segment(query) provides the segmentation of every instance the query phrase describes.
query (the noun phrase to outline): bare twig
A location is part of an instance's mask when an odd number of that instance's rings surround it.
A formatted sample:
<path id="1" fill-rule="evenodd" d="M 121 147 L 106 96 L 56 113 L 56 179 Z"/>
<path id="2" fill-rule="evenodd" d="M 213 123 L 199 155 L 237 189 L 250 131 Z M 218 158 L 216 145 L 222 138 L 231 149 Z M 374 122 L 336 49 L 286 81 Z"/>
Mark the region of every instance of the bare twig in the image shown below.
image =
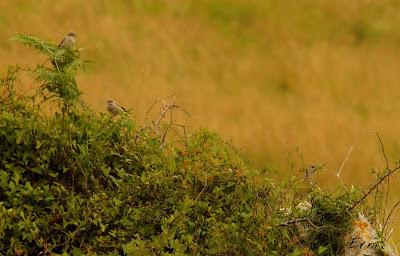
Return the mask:
<path id="1" fill-rule="evenodd" d="M 159 140 L 163 146 L 161 147 L 165 147 L 165 143 L 168 135 L 171 131 L 175 133 L 175 135 L 181 138 L 185 145 L 188 145 L 187 138 L 187 126 L 180 124 L 175 123 L 173 116 L 175 110 L 181 111 L 188 116 L 194 118 L 191 114 L 180 106 L 175 103 L 176 98 L 177 94 L 175 93 L 163 99 L 158 99 L 153 102 L 148 109 L 146 113 L 146 118 L 153 109 L 154 109 L 157 104 L 159 104 L 159 110 L 157 114 L 156 118 L 150 121 L 151 124 L 145 126 L 138 130 L 135 139 L 137 139 L 140 137 L 139 133 L 146 129 L 157 136 L 159 136 Z M 172 127 L 179 127 L 183 129 L 183 137 L 181 133 Z M 171 99 L 168 102 L 167 99 Z"/>
<path id="2" fill-rule="evenodd" d="M 387 170 L 389 170 L 389 164 L 388 159 L 386 155 L 384 145 L 378 132 L 375 132 L 375 133 L 378 138 L 381 148 L 382 153 L 385 159 L 386 167 Z"/>
<path id="3" fill-rule="evenodd" d="M 180 143 L 181 144 L 185 144 L 185 141 L 181 139 L 177 140 L 175 140 L 165 144 L 160 148 L 162 149 L 167 148 L 172 145 L 175 145 Z"/>
<path id="4" fill-rule="evenodd" d="M 341 167 L 340 167 L 338 172 L 337 175 L 339 178 L 340 176 L 340 175 L 346 162 L 347 162 L 349 157 L 351 153 L 354 148 L 354 146 L 351 146 L 345 158 L 342 163 Z"/>
<path id="5" fill-rule="evenodd" d="M 394 218 L 396 214 L 395 214 L 399 208 L 400 204 L 400 201 L 398 201 L 392 208 L 388 215 L 387 219 L 386 220 L 383 225 L 382 230 L 383 233 L 386 239 L 390 238 L 389 237 L 388 233 L 384 231 L 387 231 L 389 225 L 388 225 L 393 215 Z"/>
<path id="6" fill-rule="evenodd" d="M 137 103 L 136 110 L 139 115 L 140 111 L 139 113 L 140 102 L 141 94 L 144 82 L 145 77 L 147 72 L 151 67 L 150 65 L 146 65 L 141 75 L 141 80 L 139 86 L 139 90 L 137 96 Z"/>
<path id="7" fill-rule="evenodd" d="M 224 140 L 225 139 L 220 139 L 221 142 L 228 146 L 236 153 L 242 156 L 245 161 L 249 164 L 253 163 L 252 162 L 241 150 L 237 148 L 228 141 Z"/>
<path id="8" fill-rule="evenodd" d="M 195 199 L 195 201 L 197 201 L 201 195 L 203 192 L 204 194 L 204 192 L 208 185 L 207 182 L 207 180 L 205 180 L 205 184 L 203 188 L 200 192 Z"/>
<path id="9" fill-rule="evenodd" d="M 163 145 L 167 134 L 169 130 L 172 125 L 173 124 L 169 123 L 166 128 L 163 134 L 162 135 L 161 142 Z"/>
<path id="10" fill-rule="evenodd" d="M 390 170 L 384 175 L 371 187 L 369 189 L 366 193 L 349 208 L 349 211 L 353 210 L 354 208 L 362 202 L 376 189 L 389 177 L 393 175 L 394 173 L 400 169 L 400 166 Z"/>
<path id="11" fill-rule="evenodd" d="M 161 137 L 161 143 L 164 144 L 168 131 L 173 131 L 178 137 L 182 138 L 182 140 L 186 146 L 188 144 L 187 142 L 186 129 L 188 126 L 177 124 L 170 122 L 172 123 L 168 123 L 167 127 L 166 127 L 164 132 Z M 174 129 L 172 128 L 175 126 L 182 128 L 183 132 L 183 136 L 177 131 Z"/>
<path id="12" fill-rule="evenodd" d="M 354 146 L 351 146 L 344 159 L 342 162 L 342 163 L 337 173 L 336 173 L 329 171 L 329 173 L 331 173 L 333 175 L 338 178 L 342 185 L 342 186 L 344 185 L 343 181 L 340 176 L 341 173 L 351 154 L 354 148 Z"/>
<path id="13" fill-rule="evenodd" d="M 301 222 L 306 222 L 315 229 L 318 229 L 318 227 L 312 222 L 310 218 L 297 218 L 299 219 L 295 219 L 283 222 L 278 225 L 281 226 L 289 226 L 294 224 L 303 223 Z"/>
<path id="14" fill-rule="evenodd" d="M 388 204 L 389 193 L 390 187 L 390 177 L 388 177 L 387 181 L 386 179 L 387 185 L 386 190 L 385 201 L 383 209 L 383 214 L 382 221 L 384 224 L 383 230 L 384 230 L 390 216 L 389 214 L 388 219 L 385 220 L 387 206 Z M 379 141 L 381 147 L 381 151 L 383 156 L 385 160 L 386 167 L 386 171 L 390 169 L 388 160 L 387 156 L 385 152 L 385 148 L 381 138 L 378 132 L 375 132 L 376 135 Z"/>
<path id="15" fill-rule="evenodd" d="M 187 134 L 186 130 L 186 126 L 182 126 L 183 131 L 184 133 L 185 145 L 188 146 Z"/>
<path id="16" fill-rule="evenodd" d="M 147 116 L 156 104 L 162 102 L 160 103 L 169 104 L 163 99 L 158 99 L 156 100 L 151 104 L 146 113 Z M 174 101 L 177 95 L 178 94 L 174 93 L 170 95 L 165 98 L 165 99 L 174 98 Z"/>
<path id="17" fill-rule="evenodd" d="M 171 123 L 170 127 L 171 125 L 171 127 L 176 126 L 182 128 L 183 134 L 183 136 L 177 132 L 176 133 L 178 136 L 182 138 L 185 143 L 186 146 L 188 143 L 187 139 L 187 135 L 186 128 L 190 127 L 188 126 L 187 126 L 179 124 Z"/>

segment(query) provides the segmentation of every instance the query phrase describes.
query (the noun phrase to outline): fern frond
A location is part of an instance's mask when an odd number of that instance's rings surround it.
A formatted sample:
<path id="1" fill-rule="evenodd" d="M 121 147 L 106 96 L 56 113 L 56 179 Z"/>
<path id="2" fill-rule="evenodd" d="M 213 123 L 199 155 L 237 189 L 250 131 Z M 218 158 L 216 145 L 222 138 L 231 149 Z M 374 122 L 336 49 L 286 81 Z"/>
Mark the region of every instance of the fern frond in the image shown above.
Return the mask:
<path id="1" fill-rule="evenodd" d="M 82 93 L 79 90 L 76 79 L 76 76 L 79 71 L 84 71 L 89 61 L 83 60 L 80 59 L 80 50 L 72 49 L 65 49 L 35 37 L 17 33 L 11 40 L 17 41 L 34 49 L 47 56 L 53 66 L 46 66 L 46 63 L 38 66 L 32 70 L 35 82 L 40 84 L 38 91 L 45 99 L 54 98 L 59 99 L 63 104 L 62 112 L 63 111 L 67 110 L 70 105 L 79 101 L 79 98 Z"/>
<path id="2" fill-rule="evenodd" d="M 71 62 L 66 65 L 64 69 L 66 73 L 70 73 L 71 75 L 72 71 L 74 75 L 76 72 L 81 70 L 84 71 L 86 70 L 90 63 L 92 63 L 92 61 L 75 58 Z"/>
<path id="3" fill-rule="evenodd" d="M 75 81 L 74 77 L 68 74 L 60 72 L 60 73 L 52 69 L 46 68 L 47 67 L 38 66 L 33 72 L 35 79 L 36 82 L 60 84 L 61 84 L 65 83 L 70 85 L 71 81 Z"/>
<path id="4" fill-rule="evenodd" d="M 18 33 L 9 40 L 14 40 L 23 43 L 23 44 L 31 47 L 48 56 L 53 56 L 59 49 L 59 47 L 51 43 L 47 42 L 35 37 Z"/>
<path id="5" fill-rule="evenodd" d="M 33 73 L 35 78 L 35 81 L 41 83 L 41 91 L 47 91 L 53 93 L 57 97 L 62 99 L 68 102 L 74 101 L 78 98 L 80 94 L 82 94 L 79 90 L 75 77 L 65 73 L 61 73 L 48 68 L 38 66 Z"/>

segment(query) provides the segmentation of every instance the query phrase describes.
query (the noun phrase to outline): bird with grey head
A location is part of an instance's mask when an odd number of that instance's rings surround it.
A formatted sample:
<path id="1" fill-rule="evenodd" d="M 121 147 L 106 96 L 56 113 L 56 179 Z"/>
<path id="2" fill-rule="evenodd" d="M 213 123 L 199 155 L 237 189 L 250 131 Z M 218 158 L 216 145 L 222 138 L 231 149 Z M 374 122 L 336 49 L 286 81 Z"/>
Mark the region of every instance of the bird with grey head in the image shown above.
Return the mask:
<path id="1" fill-rule="evenodd" d="M 128 112 L 127 111 L 127 110 L 114 100 L 110 99 L 108 99 L 106 104 L 106 108 L 108 112 L 110 112 L 113 116 Z"/>
<path id="2" fill-rule="evenodd" d="M 76 36 L 75 32 L 71 31 L 64 36 L 64 37 L 58 46 L 58 47 L 66 49 L 73 49 L 75 45 L 76 39 L 77 36 Z"/>

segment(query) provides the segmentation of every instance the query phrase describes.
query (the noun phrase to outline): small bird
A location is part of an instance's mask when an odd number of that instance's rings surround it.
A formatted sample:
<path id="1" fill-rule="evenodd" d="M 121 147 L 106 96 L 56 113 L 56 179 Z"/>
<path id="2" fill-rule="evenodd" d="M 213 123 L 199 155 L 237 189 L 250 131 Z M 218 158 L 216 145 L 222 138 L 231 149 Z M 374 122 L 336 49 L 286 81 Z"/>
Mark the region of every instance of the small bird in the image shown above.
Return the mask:
<path id="1" fill-rule="evenodd" d="M 110 98 L 107 102 L 106 107 L 108 112 L 110 112 L 113 116 L 118 115 L 122 113 L 124 113 L 128 111 L 118 103 L 115 101 L 111 99 Z"/>
<path id="2" fill-rule="evenodd" d="M 66 49 L 70 49 L 74 48 L 75 42 L 77 37 L 75 33 L 76 32 L 70 31 L 64 37 L 58 46 L 58 47 Z"/>
<path id="3" fill-rule="evenodd" d="M 311 165 L 304 169 L 304 178 L 308 183 L 312 184 L 312 177 L 315 172 L 321 169 L 325 166 L 325 164 L 321 164 L 319 165 Z"/>

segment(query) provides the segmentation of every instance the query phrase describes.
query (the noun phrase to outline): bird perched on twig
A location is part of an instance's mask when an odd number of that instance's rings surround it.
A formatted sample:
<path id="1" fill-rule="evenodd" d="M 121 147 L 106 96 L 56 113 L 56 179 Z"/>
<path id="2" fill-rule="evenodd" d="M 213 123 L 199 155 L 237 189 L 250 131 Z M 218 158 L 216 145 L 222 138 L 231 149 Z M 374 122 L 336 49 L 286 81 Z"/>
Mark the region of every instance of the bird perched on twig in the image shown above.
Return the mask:
<path id="1" fill-rule="evenodd" d="M 107 111 L 111 113 L 113 116 L 118 115 L 122 113 L 124 113 L 128 111 L 118 103 L 115 101 L 111 99 L 109 99 L 108 101 L 107 99 L 106 107 Z"/>
<path id="2" fill-rule="evenodd" d="M 75 33 L 76 32 L 70 31 L 64 37 L 58 46 L 58 47 L 66 49 L 73 49 L 75 45 L 76 37 L 77 37 Z"/>

